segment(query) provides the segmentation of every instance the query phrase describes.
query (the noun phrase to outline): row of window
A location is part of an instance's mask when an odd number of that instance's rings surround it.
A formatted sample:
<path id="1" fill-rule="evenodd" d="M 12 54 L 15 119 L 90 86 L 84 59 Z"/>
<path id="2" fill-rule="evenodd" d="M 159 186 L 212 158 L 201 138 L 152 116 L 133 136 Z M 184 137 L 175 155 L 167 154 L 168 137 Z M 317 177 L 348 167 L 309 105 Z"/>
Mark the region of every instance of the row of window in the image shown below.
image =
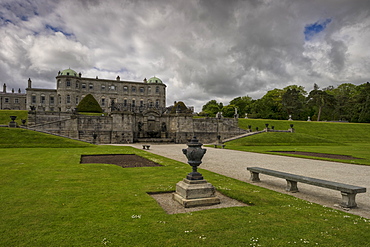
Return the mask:
<path id="1" fill-rule="evenodd" d="M 87 85 L 86 83 L 81 83 L 81 88 L 83 89 L 87 89 L 88 86 L 89 90 L 93 90 L 94 89 L 94 85 L 91 83 Z M 109 85 L 107 88 L 111 91 L 115 91 L 117 90 L 117 86 L 115 85 Z M 132 85 L 130 89 L 132 93 L 136 93 L 137 91 L 137 87 Z M 66 87 L 70 89 L 72 84 L 70 80 L 66 80 Z M 123 92 L 129 93 L 129 87 L 127 86 L 123 86 Z M 143 94 L 144 92 L 145 94 L 145 88 L 143 87 L 139 87 L 139 92 Z M 159 93 L 160 91 L 160 90 L 159 86 L 156 86 L 155 89 L 155 93 Z M 106 90 L 106 86 L 107 85 L 102 84 L 101 86 L 101 90 Z M 149 85 L 148 90 L 148 94 L 152 93 L 151 92 L 151 88 Z M 79 88 L 79 82 L 76 82 L 76 88 Z"/>
<path id="2" fill-rule="evenodd" d="M 45 104 L 46 102 L 46 96 L 42 95 L 40 97 L 40 102 L 41 104 Z M 49 104 L 52 105 L 55 103 L 55 98 L 54 96 L 50 96 L 49 99 Z M 36 95 L 32 95 L 31 98 L 32 105 L 37 103 Z M 66 97 L 66 104 L 71 104 L 71 97 L 72 96 L 68 95 Z M 101 98 L 101 104 L 102 106 L 106 106 L 106 100 L 103 96 L 103 98 Z M 124 99 L 123 101 L 123 105 L 127 107 L 129 103 L 127 99 Z M 131 102 L 131 106 L 135 107 L 136 105 L 136 101 L 134 98 Z M 148 100 L 148 104 L 151 108 L 152 107 L 154 106 L 154 103 L 150 100 Z M 76 96 L 75 99 L 75 104 L 78 105 L 79 101 L 79 96 Z M 155 103 L 155 107 L 159 107 L 159 99 L 157 99 Z M 144 106 L 144 100 L 141 99 L 140 102 L 140 106 Z M 61 104 L 62 99 L 63 98 L 59 97 L 59 104 Z M 114 100 L 115 99 L 111 100 L 114 101 Z"/>
<path id="3" fill-rule="evenodd" d="M 15 98 L 14 101 L 15 104 L 19 104 L 20 103 L 20 99 L 19 98 Z M 4 98 L 4 103 L 10 103 L 10 98 Z M 26 99 L 25 102 L 26 104 Z"/>

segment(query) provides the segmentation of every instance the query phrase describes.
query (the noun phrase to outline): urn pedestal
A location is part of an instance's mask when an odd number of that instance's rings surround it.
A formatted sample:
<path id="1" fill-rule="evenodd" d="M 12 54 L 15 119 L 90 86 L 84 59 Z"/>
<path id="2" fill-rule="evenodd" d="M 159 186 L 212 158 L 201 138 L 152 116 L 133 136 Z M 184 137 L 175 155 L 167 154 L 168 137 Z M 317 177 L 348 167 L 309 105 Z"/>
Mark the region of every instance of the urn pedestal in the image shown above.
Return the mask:
<path id="1" fill-rule="evenodd" d="M 215 196 L 215 189 L 213 185 L 209 183 L 205 180 L 188 180 L 186 178 L 176 184 L 176 191 L 173 195 L 173 199 L 179 203 L 186 208 L 200 206 L 207 206 L 221 203 L 220 202 L 220 199 Z"/>

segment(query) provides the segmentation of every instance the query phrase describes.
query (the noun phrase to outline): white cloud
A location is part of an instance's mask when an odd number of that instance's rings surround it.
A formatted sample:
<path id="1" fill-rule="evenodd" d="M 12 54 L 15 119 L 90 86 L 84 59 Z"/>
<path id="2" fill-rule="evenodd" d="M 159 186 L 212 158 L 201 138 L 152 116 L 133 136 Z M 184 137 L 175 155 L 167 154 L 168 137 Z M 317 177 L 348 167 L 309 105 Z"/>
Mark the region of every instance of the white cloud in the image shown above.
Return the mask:
<path id="1" fill-rule="evenodd" d="M 2 38 L 0 49 L 2 79 L 11 87 L 25 87 L 28 77 L 32 78 L 35 84 L 51 88 L 55 86 L 54 78 L 58 71 L 70 67 L 86 76 L 113 79 L 118 75 L 123 79 L 140 81 L 153 76 L 159 77 L 167 84 L 168 104 L 181 100 L 199 110 L 203 104 L 212 99 L 221 100 L 226 104 L 235 97 L 247 95 L 259 98 L 269 90 L 293 84 L 300 84 L 310 91 L 314 82 L 323 87 L 344 82 L 362 83 L 369 80 L 370 53 L 368 49 L 370 19 L 369 14 L 370 4 L 363 0 L 316 1 L 240 1 L 204 0 L 174 1 L 156 0 L 130 1 L 106 0 L 54 1 L 38 0 L 32 1 L 2 0 L 0 14 L 0 34 Z M 306 26 L 328 18 L 332 19 L 324 30 L 311 40 L 305 42 L 304 31 Z"/>

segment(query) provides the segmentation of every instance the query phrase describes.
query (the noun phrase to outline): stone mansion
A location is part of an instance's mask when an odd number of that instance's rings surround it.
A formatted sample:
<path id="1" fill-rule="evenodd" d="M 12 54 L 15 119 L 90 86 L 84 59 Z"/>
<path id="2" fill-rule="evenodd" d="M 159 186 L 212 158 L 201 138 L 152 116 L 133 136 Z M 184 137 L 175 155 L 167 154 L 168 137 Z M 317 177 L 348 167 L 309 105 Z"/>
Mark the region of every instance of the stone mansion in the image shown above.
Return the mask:
<path id="1" fill-rule="evenodd" d="M 0 109 L 19 110 L 32 110 L 58 112 L 72 112 L 77 106 L 80 101 L 88 94 L 92 94 L 105 112 L 109 111 L 112 105 L 120 106 L 122 108 L 128 108 L 132 109 L 137 108 L 166 108 L 166 86 L 159 78 L 155 77 L 148 79 L 144 79 L 143 82 L 127 81 L 122 81 L 118 75 L 115 80 L 82 77 L 82 74 L 71 69 L 67 69 L 57 73 L 56 79 L 56 89 L 50 89 L 34 88 L 31 79 L 28 80 L 28 86 L 25 94 L 20 92 L 20 88 L 16 94 L 13 88 L 11 93 L 6 91 L 6 84 L 3 85 L 3 92 L 0 92 L 1 101 L 0 104 Z"/>

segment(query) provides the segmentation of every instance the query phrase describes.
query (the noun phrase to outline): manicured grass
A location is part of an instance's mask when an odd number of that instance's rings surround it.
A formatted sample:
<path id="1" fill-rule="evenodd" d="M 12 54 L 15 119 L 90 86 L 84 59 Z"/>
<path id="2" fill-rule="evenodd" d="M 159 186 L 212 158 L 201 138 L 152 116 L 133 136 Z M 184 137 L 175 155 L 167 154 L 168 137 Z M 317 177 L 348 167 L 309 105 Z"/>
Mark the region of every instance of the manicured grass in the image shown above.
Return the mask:
<path id="1" fill-rule="evenodd" d="M 85 147 L 92 146 L 92 144 L 82 142 L 47 134 L 37 132 L 19 128 L 0 128 L 0 148 L 13 148 L 24 147 L 22 148 L 28 147 L 32 148 L 41 147 L 61 148 L 64 147 Z"/>
<path id="2" fill-rule="evenodd" d="M 366 246 L 370 237 L 370 220 L 304 201 L 291 196 L 275 192 L 207 171 L 201 170 L 202 174 L 221 192 L 253 206 L 206 210 L 184 214 L 168 215 L 146 192 L 162 192 L 175 190 L 175 184 L 186 176 L 191 170 L 189 165 L 129 147 L 95 146 L 84 148 L 22 148 L 0 149 L 0 246 L 184 246 L 287 246 L 291 245 L 304 246 Z M 113 153 L 139 155 L 164 165 L 161 167 L 123 168 L 114 165 L 100 164 L 79 164 L 80 156 L 84 154 L 114 154 Z"/>
<path id="3" fill-rule="evenodd" d="M 226 143 L 226 148 L 243 151 L 276 154 L 269 151 L 298 151 L 345 155 L 349 155 L 359 159 L 345 160 L 322 158 L 318 158 L 307 156 L 299 156 L 312 159 L 319 159 L 336 161 L 355 164 L 370 165 L 370 124 L 343 123 L 333 122 L 318 122 L 269 120 L 253 119 L 239 119 L 239 127 L 247 129 L 250 124 L 254 131 L 256 126 L 261 130 L 265 128 L 265 124 L 268 123 L 270 128 L 274 126 L 276 130 L 286 130 L 290 128 L 290 124 L 294 124 L 295 133 L 276 133 L 272 132 L 255 135 L 231 141 Z M 297 156 L 292 154 L 279 154 L 277 155 Z"/>
<path id="4" fill-rule="evenodd" d="M 28 120 L 27 119 L 28 115 L 28 111 L 24 110 L 0 110 L 0 125 L 8 125 L 10 121 L 11 121 L 10 116 L 17 116 L 16 120 L 14 121 L 17 122 L 19 126 L 20 125 L 22 124 L 21 120 L 24 119 Z"/>

